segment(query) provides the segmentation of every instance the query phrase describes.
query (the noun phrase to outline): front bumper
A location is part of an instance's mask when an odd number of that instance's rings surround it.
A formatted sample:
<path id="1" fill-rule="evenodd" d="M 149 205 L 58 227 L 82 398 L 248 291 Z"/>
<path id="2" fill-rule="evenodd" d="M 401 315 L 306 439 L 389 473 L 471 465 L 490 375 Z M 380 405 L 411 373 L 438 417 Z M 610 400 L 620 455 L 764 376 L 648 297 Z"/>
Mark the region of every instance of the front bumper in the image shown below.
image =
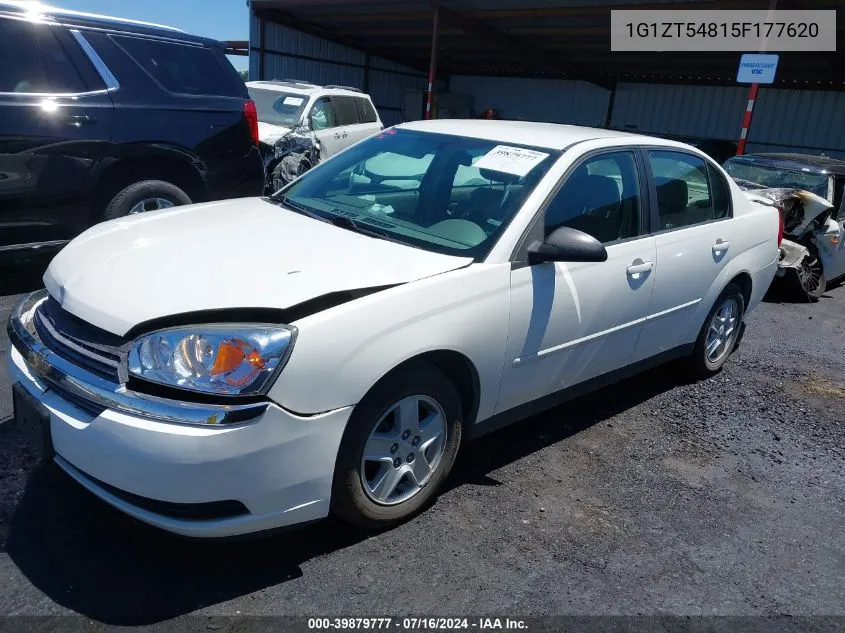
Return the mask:
<path id="1" fill-rule="evenodd" d="M 239 407 L 178 402 L 136 394 L 74 366 L 49 351 L 27 326 L 32 311 L 15 310 L 8 325 L 13 345 L 9 355 L 10 380 L 19 383 L 48 409 L 56 463 L 98 497 L 137 519 L 169 531 L 195 537 L 226 537 L 321 519 L 328 514 L 333 473 L 338 447 L 352 407 L 312 416 L 298 416 L 272 403 Z M 229 424 L 195 424 L 213 417 L 213 421 L 235 420 Z M 226 418 L 234 413 L 241 418 Z"/>

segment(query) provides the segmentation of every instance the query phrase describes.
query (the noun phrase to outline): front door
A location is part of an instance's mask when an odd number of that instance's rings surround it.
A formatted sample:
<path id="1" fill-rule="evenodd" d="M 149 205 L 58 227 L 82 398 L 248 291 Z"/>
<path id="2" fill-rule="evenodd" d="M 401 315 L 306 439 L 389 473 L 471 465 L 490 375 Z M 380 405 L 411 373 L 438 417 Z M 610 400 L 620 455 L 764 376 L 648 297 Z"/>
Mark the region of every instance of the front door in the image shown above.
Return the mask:
<path id="1" fill-rule="evenodd" d="M 310 126 L 320 144 L 320 160 L 325 160 L 342 150 L 347 144 L 348 133 L 343 127 L 338 125 L 337 116 L 330 99 L 326 97 L 321 97 L 314 102 L 308 115 Z"/>
<path id="2" fill-rule="evenodd" d="M 84 54 L 67 30 L 54 30 L 50 25 L 0 16 L 0 250 L 23 245 L 33 246 L 68 241 L 87 226 L 90 214 L 91 166 L 105 151 L 110 138 L 113 116 L 113 106 L 105 85 L 87 59 L 81 59 L 88 67 L 74 62 Z"/>
<path id="3" fill-rule="evenodd" d="M 531 266 L 516 262 L 511 274 L 511 310 L 506 360 L 497 411 L 501 412 L 625 366 L 633 353 L 650 302 L 654 281 L 655 239 L 643 234 L 644 201 L 641 193 L 646 187 L 641 164 L 634 151 L 620 150 L 590 154 L 570 173 L 543 213 L 543 236 L 562 226 L 568 226 L 589 233 L 605 245 L 609 259 L 598 263 L 545 263 Z"/>
<path id="4" fill-rule="evenodd" d="M 825 230 L 816 236 L 825 276 L 828 281 L 833 280 L 845 275 L 845 178 L 834 180 L 835 187 L 839 189 L 833 201 L 838 205 L 838 211 L 835 215 L 834 222 L 829 222 Z"/>

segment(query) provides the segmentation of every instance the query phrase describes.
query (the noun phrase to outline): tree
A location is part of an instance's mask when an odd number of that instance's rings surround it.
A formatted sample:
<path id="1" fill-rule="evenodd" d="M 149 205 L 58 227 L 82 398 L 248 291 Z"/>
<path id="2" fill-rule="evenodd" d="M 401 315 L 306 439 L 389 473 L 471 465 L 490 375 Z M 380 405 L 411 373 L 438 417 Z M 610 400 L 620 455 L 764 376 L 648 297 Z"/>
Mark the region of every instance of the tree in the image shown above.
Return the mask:
<path id="1" fill-rule="evenodd" d="M 242 70 L 244 71 L 239 71 L 239 73 L 241 77 L 244 81 L 247 81 L 248 79 L 248 71 L 246 70 Z"/>

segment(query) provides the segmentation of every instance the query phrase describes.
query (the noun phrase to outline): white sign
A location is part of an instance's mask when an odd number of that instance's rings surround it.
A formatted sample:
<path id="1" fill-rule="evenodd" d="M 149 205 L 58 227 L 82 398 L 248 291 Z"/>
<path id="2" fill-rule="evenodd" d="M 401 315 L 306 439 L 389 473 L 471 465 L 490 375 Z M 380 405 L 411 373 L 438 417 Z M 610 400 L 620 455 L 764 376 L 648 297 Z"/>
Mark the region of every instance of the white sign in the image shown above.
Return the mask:
<path id="1" fill-rule="evenodd" d="M 770 84 L 774 82 L 779 56 L 768 54 L 743 54 L 740 63 L 737 76 L 737 83 L 755 83 Z"/>
<path id="2" fill-rule="evenodd" d="M 283 104 L 286 105 L 299 107 L 303 102 L 305 98 L 293 97 L 289 96 L 284 99 Z"/>
<path id="3" fill-rule="evenodd" d="M 549 156 L 549 154 L 532 150 L 502 145 L 498 145 L 474 163 L 473 167 L 516 175 L 522 177 L 526 176 L 532 169 Z"/>

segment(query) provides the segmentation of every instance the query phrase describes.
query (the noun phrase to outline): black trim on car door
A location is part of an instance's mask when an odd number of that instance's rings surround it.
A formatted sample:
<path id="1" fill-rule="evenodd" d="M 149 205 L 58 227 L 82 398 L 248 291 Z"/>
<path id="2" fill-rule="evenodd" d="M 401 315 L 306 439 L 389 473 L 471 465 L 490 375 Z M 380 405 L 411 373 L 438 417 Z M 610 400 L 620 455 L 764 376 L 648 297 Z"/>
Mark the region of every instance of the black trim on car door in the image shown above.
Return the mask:
<path id="1" fill-rule="evenodd" d="M 608 242 L 606 245 L 613 245 L 641 238 L 648 235 L 647 229 L 651 229 L 651 224 L 645 221 L 650 215 L 644 211 L 647 205 L 650 209 L 652 195 L 645 191 L 643 187 L 644 157 L 638 155 L 639 146 L 633 145 L 622 145 L 611 147 L 605 147 L 589 151 L 580 156 L 564 173 L 559 179 L 554 188 L 545 199 L 511 254 L 511 265 L 513 270 L 528 266 L 527 255 L 527 250 L 534 241 L 542 241 L 545 237 L 542 229 L 547 208 L 559 192 L 563 185 L 576 169 L 580 167 L 585 161 L 604 154 L 627 152 L 633 155 L 635 165 L 638 172 L 638 182 L 641 200 L 639 208 L 640 220 L 640 230 L 638 235 L 628 238 Z"/>

